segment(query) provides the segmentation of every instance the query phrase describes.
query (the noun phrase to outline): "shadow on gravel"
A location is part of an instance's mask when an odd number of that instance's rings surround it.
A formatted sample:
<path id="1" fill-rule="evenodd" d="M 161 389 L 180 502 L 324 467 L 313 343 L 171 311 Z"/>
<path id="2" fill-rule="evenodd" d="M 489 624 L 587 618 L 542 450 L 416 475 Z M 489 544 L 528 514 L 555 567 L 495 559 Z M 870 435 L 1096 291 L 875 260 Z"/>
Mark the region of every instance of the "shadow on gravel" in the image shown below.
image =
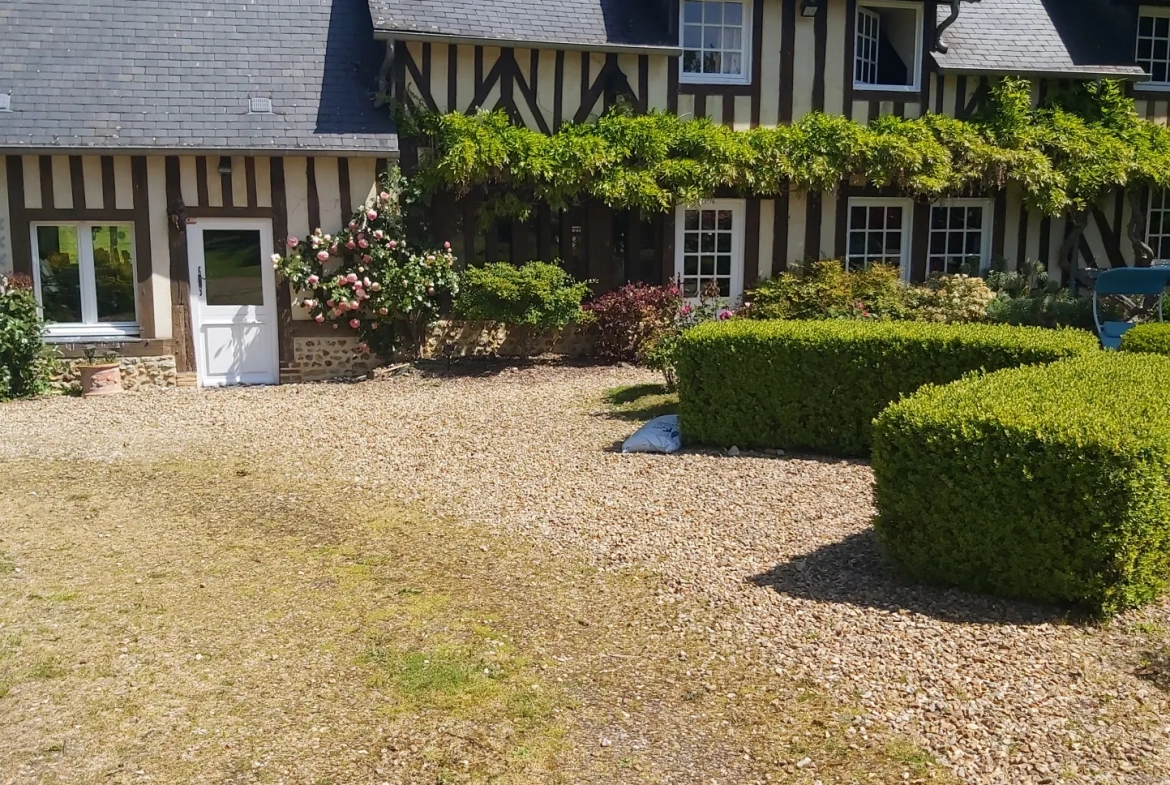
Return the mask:
<path id="1" fill-rule="evenodd" d="M 841 603 L 890 611 L 905 610 L 952 623 L 1036 624 L 1075 620 L 1067 609 L 1034 605 L 964 592 L 956 589 L 915 584 L 901 577 L 883 555 L 873 531 L 869 529 L 778 565 L 765 573 L 749 577 L 749 581 L 760 587 L 769 587 L 782 594 L 829 603 Z"/>
<path id="2" fill-rule="evenodd" d="M 1160 690 L 1170 693 L 1170 645 L 1159 650 L 1144 651 L 1140 655 L 1141 666 L 1134 672 L 1137 677 L 1152 684 Z"/>
<path id="3" fill-rule="evenodd" d="M 583 368 L 595 366 L 599 364 L 586 358 L 575 358 L 559 356 L 527 358 L 492 357 L 442 358 L 414 361 L 411 370 L 415 373 L 426 378 L 488 378 L 538 368 Z"/>

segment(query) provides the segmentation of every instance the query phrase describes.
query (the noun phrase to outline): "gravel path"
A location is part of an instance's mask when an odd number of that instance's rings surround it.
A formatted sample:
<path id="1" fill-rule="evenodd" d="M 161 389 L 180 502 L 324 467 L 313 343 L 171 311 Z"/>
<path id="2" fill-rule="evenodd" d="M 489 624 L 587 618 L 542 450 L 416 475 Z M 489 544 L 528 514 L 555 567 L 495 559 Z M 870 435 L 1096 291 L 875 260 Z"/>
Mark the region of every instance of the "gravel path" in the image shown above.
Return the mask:
<path id="1" fill-rule="evenodd" d="M 601 566 L 649 566 L 665 574 L 673 592 L 707 597 L 725 621 L 709 634 L 736 642 L 753 663 L 809 682 L 927 747 L 962 779 L 975 783 L 1112 782 L 1170 784 L 1170 697 L 1165 690 L 1170 603 L 1164 602 L 1101 626 L 1072 623 L 1053 610 L 901 584 L 887 569 L 870 534 L 871 474 L 865 463 L 810 458 L 690 453 L 674 456 L 623 456 L 612 450 L 635 426 L 604 413 L 598 397 L 608 387 L 655 380 L 636 370 L 533 367 L 445 379 L 420 375 L 349 385 L 304 385 L 265 389 L 147 392 L 106 399 L 51 398 L 0 406 L 0 458 L 120 457 L 214 455 L 226 460 L 279 460 L 291 475 L 319 477 L 435 505 L 480 524 L 541 538 L 555 550 L 585 551 Z"/>

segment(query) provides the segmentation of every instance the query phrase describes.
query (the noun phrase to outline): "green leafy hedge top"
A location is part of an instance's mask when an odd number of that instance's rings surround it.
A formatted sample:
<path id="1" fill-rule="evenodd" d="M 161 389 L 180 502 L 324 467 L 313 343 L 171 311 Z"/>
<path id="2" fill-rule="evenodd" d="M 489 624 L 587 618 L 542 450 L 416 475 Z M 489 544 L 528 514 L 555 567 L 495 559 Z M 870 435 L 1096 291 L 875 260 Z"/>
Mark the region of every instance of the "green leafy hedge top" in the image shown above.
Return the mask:
<path id="1" fill-rule="evenodd" d="M 591 196 L 612 207 L 662 211 L 730 189 L 765 198 L 795 188 L 824 193 L 855 175 L 878 187 L 890 186 L 907 195 L 929 199 L 990 191 L 1017 182 L 1029 207 L 1050 215 L 1081 211 L 1100 196 L 1115 189 L 1141 185 L 1170 186 L 1170 130 L 1139 118 L 1117 82 L 1085 83 L 1054 95 L 1044 107 L 1033 108 L 1029 81 L 1007 77 L 992 85 L 980 113 L 969 121 L 931 113 L 912 120 L 883 115 L 866 126 L 843 117 L 814 112 L 792 125 L 737 131 L 704 119 L 684 120 L 662 111 L 639 115 L 614 110 L 591 124 L 569 124 L 550 136 L 513 124 L 503 111 L 471 115 L 419 112 L 401 117 L 403 132 L 430 144 L 415 181 L 422 190 L 488 188 L 507 211 L 521 211 L 534 200 L 561 206 Z"/>

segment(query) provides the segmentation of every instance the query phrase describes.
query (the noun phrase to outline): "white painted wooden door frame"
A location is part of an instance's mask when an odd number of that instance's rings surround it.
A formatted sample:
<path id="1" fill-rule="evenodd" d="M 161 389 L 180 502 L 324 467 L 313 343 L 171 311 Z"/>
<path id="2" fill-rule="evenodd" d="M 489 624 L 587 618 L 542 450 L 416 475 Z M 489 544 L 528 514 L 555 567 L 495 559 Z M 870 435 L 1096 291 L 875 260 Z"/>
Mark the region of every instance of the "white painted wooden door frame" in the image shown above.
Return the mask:
<path id="1" fill-rule="evenodd" d="M 240 384 L 276 384 L 279 380 L 278 329 L 275 270 L 269 260 L 273 253 L 273 230 L 271 220 L 266 218 L 199 218 L 187 225 L 191 314 L 198 382 L 201 387 Z M 208 230 L 254 230 L 258 231 L 263 305 L 208 305 L 203 233 Z"/>

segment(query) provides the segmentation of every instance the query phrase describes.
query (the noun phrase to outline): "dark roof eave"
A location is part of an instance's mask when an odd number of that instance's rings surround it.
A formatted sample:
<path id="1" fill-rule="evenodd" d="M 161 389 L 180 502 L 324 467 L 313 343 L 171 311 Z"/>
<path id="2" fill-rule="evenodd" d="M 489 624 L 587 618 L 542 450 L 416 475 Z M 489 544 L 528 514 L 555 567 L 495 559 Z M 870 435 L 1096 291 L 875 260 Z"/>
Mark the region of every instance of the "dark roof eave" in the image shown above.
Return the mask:
<path id="1" fill-rule="evenodd" d="M 1150 76 L 1139 68 L 1134 70 L 1105 70 L 1111 67 L 1105 66 L 1097 68 L 1090 66 L 1083 67 L 1040 69 L 999 68 L 974 68 L 938 65 L 939 73 L 972 76 L 1024 76 L 1046 78 L 1110 78 L 1136 82 L 1144 82 L 1149 80 Z"/>
<path id="2" fill-rule="evenodd" d="M 375 27 L 374 37 L 378 40 L 403 40 L 460 45 L 489 46 L 511 45 L 518 48 L 531 49 L 557 49 L 575 51 L 589 51 L 670 56 L 681 56 L 683 50 L 678 46 L 643 44 L 588 43 L 548 40 L 548 41 L 529 39 L 521 40 L 502 38 L 482 38 Z"/>
<path id="3" fill-rule="evenodd" d="M 117 146 L 99 144 L 63 143 L 48 145 L 41 143 L 20 143 L 0 138 L 0 155 L 10 154 L 27 155 L 50 155 L 70 152 L 94 155 L 172 155 L 225 154 L 249 156 L 315 155 L 322 156 L 334 155 L 351 158 L 368 157 L 397 157 L 401 151 L 396 136 L 394 141 L 383 147 L 338 145 L 330 146 L 303 145 L 295 146 L 237 146 L 175 145 L 145 145 L 141 144 Z"/>

